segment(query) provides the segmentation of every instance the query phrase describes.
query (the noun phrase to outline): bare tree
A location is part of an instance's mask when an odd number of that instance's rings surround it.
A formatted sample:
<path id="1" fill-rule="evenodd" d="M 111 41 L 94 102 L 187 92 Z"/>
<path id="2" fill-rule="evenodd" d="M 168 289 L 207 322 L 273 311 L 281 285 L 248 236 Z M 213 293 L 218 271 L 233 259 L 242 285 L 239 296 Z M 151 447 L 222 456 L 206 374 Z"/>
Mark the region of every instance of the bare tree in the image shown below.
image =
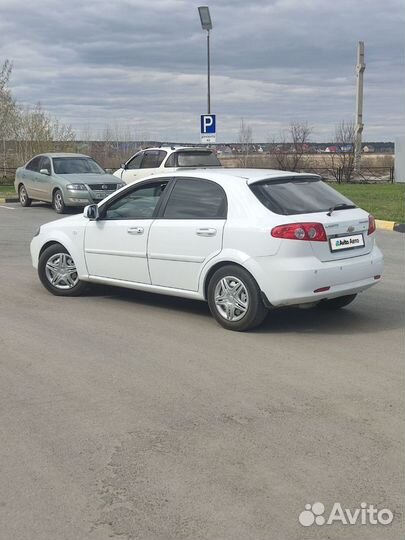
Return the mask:
<path id="1" fill-rule="evenodd" d="M 308 145 L 312 129 L 307 123 L 292 122 L 287 131 L 281 134 L 278 140 L 273 139 L 270 151 L 273 157 L 276 167 L 282 170 L 298 171 L 304 169 L 309 166 L 309 161 L 307 156 L 308 152 Z"/>
<path id="2" fill-rule="evenodd" d="M 333 154 L 332 158 L 335 162 L 337 168 L 340 168 L 340 173 L 338 173 L 338 181 L 351 182 L 354 170 L 355 153 L 354 151 L 355 147 L 354 143 L 355 139 L 355 126 L 353 122 L 347 122 L 343 121 L 335 126 L 335 141 L 339 149 L 339 153 Z"/>
<path id="3" fill-rule="evenodd" d="M 253 131 L 250 125 L 248 124 L 242 119 L 240 123 L 239 134 L 238 140 L 240 144 L 241 148 L 241 155 L 239 159 L 239 165 L 242 167 L 247 167 L 249 163 L 249 154 L 251 150 L 253 142 Z"/>
<path id="4" fill-rule="evenodd" d="M 17 113 L 17 106 L 11 94 L 8 84 L 12 71 L 12 63 L 8 60 L 6 60 L 3 65 L 0 71 L 0 138 L 2 142 L 3 166 L 3 177 L 7 177 L 7 141 L 13 137 Z"/>
<path id="5" fill-rule="evenodd" d="M 18 165 L 25 162 L 33 155 L 47 151 L 70 151 L 75 150 L 75 135 L 72 127 L 50 117 L 38 103 L 34 108 L 29 107 L 23 108 L 15 101 L 8 85 L 12 70 L 12 64 L 7 59 L 0 71 L 0 136 L 3 142 L 3 170 L 5 175 L 7 167 L 7 149 L 12 150 L 13 164 Z"/>

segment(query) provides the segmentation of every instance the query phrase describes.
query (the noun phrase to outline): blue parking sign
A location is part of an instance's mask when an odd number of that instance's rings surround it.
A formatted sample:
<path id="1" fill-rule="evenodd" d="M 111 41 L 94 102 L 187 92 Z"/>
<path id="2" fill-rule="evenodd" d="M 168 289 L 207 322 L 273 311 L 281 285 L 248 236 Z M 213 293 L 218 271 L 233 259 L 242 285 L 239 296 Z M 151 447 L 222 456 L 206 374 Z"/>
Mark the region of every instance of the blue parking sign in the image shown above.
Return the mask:
<path id="1" fill-rule="evenodd" d="M 201 130 L 200 128 L 201 135 L 215 135 L 216 131 L 216 116 L 217 115 L 214 114 L 210 115 L 201 115 Z"/>

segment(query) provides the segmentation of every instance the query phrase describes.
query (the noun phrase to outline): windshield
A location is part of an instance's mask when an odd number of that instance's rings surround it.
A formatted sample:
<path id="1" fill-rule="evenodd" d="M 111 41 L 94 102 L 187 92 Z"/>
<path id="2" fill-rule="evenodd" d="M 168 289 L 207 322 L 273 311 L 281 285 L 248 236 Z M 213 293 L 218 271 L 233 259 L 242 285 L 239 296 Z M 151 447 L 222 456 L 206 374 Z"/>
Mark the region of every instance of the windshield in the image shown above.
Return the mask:
<path id="1" fill-rule="evenodd" d="M 221 166 L 220 162 L 214 153 L 210 151 L 180 151 L 176 152 L 177 160 L 177 167 L 206 167 Z"/>
<path id="2" fill-rule="evenodd" d="M 54 170 L 55 174 L 75 174 L 77 173 L 84 174 L 88 173 L 105 174 L 104 169 L 96 163 L 93 159 L 84 157 L 60 157 L 56 158 L 53 158 L 53 162 Z"/>
<path id="3" fill-rule="evenodd" d="M 337 205 L 342 205 L 342 209 L 347 205 L 355 207 L 354 203 L 317 178 L 296 177 L 292 178 L 268 180 L 250 186 L 251 190 L 263 205 L 274 213 L 285 215 L 320 212 L 327 211 L 331 208 Z"/>

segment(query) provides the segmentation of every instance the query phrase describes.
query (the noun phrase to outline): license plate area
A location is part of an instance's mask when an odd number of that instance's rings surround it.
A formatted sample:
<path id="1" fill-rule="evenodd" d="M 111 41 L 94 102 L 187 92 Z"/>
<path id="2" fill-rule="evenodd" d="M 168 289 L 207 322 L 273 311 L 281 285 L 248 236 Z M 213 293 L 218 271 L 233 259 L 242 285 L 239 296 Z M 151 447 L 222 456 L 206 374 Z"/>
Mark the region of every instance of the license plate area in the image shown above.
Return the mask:
<path id="1" fill-rule="evenodd" d="M 114 192 L 110 191 L 107 191 L 105 192 L 97 192 L 92 194 L 93 199 L 101 200 L 103 199 L 112 193 Z"/>
<path id="2" fill-rule="evenodd" d="M 365 246 L 364 237 L 362 233 L 357 234 L 338 236 L 329 239 L 330 252 L 337 252 L 362 248 Z"/>

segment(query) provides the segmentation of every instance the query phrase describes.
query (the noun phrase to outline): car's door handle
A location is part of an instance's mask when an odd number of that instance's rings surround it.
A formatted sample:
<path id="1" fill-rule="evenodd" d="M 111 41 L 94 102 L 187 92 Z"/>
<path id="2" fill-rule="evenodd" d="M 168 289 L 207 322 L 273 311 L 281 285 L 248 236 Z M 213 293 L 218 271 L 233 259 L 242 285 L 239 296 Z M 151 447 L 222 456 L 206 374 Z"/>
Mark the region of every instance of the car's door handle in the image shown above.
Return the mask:
<path id="1" fill-rule="evenodd" d="M 132 227 L 127 229 L 127 232 L 128 234 L 137 235 L 143 234 L 144 230 L 144 228 L 139 226 L 137 227 Z"/>
<path id="2" fill-rule="evenodd" d="M 217 231 L 215 228 L 200 228 L 196 230 L 196 234 L 199 236 L 203 236 L 207 237 L 214 236 L 216 235 Z"/>

